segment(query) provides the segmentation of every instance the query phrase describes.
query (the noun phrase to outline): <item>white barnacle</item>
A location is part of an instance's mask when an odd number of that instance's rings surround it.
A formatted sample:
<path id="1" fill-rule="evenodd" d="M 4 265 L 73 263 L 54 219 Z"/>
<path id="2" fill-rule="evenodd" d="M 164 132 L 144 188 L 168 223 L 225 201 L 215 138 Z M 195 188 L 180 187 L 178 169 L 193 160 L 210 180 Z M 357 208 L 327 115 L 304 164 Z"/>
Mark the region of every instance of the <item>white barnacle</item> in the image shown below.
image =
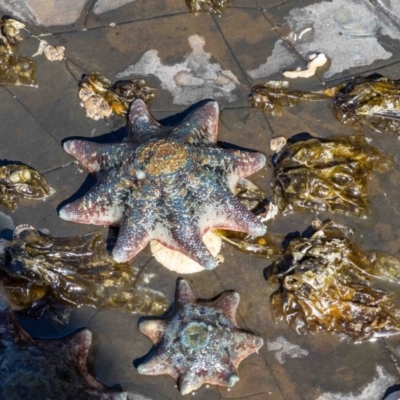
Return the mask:
<path id="1" fill-rule="evenodd" d="M 145 178 L 146 176 L 145 172 L 142 170 L 138 170 L 140 169 L 136 170 L 136 175 L 137 179 L 141 180 Z"/>

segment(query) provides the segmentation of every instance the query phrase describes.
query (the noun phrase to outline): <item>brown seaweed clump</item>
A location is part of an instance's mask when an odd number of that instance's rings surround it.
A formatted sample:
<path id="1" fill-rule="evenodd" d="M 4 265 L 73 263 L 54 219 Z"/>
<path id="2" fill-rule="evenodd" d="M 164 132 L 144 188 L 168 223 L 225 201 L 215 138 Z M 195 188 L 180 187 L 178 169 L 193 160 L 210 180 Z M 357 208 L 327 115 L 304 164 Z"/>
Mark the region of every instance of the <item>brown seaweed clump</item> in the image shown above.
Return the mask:
<path id="1" fill-rule="evenodd" d="M 256 85 L 252 88 L 249 97 L 251 105 L 275 116 L 281 116 L 284 108 L 296 106 L 303 100 L 320 100 L 331 99 L 336 117 L 340 122 L 353 128 L 359 133 L 363 133 L 365 125 L 377 133 L 391 132 L 400 137 L 400 80 L 394 80 L 375 74 L 367 77 L 357 77 L 350 81 L 344 82 L 334 87 L 321 91 L 311 92 L 292 89 L 288 81 L 272 81 Z"/>
<path id="2" fill-rule="evenodd" d="M 259 257 L 270 258 L 280 253 L 281 249 L 281 243 L 283 239 L 282 237 L 270 234 L 266 234 L 255 238 L 238 231 L 215 230 L 214 232 L 223 239 L 223 240 L 239 250 L 247 254 L 259 256 Z"/>
<path id="3" fill-rule="evenodd" d="M 289 144 L 273 157 L 273 164 L 275 168 L 273 186 L 275 201 L 280 211 L 284 213 L 306 209 L 318 212 L 326 211 L 361 217 L 368 215 L 368 201 L 367 184 L 368 178 L 372 171 L 385 172 L 394 164 L 390 157 L 381 153 L 375 148 L 367 143 L 362 135 L 341 137 L 328 140 L 314 138 Z"/>
<path id="4" fill-rule="evenodd" d="M 85 108 L 88 117 L 92 119 L 97 120 L 101 118 L 108 117 L 114 112 L 119 115 L 125 115 L 132 101 L 139 98 L 147 103 L 153 99 L 155 95 L 155 89 L 146 85 L 146 81 L 142 79 L 119 81 L 113 83 L 97 71 L 93 71 L 89 74 L 85 75 L 79 83 L 79 89 L 78 96 L 82 102 L 81 106 Z"/>
<path id="5" fill-rule="evenodd" d="M 1 167 L 0 168 L 0 204 L 13 211 L 17 208 L 20 198 L 24 198 L 36 200 L 42 200 L 52 195 L 56 191 L 49 186 L 45 177 L 34 169 L 24 165 L 15 164 L 11 164 Z"/>
<path id="6" fill-rule="evenodd" d="M 349 82 L 345 82 L 327 91 L 333 98 L 333 104 L 337 119 L 342 123 L 351 127 L 359 132 L 363 132 L 363 127 L 367 126 L 374 131 L 379 133 L 384 132 L 394 132 L 398 138 L 400 135 L 400 81 L 391 79 L 378 75 L 374 75 L 369 77 L 357 77 Z"/>
<path id="7" fill-rule="evenodd" d="M 281 247 L 282 237 L 277 236 L 266 233 L 265 235 L 254 237 L 242 232 L 218 229 L 213 231 L 225 241 L 238 249 L 244 253 L 268 258 L 279 253 Z M 241 179 L 238 183 L 235 192 L 236 196 L 245 207 L 254 214 L 258 216 L 263 222 L 273 219 L 276 215 L 276 206 L 268 200 L 264 191 L 254 183 L 246 179 Z"/>
<path id="8" fill-rule="evenodd" d="M 337 334 L 344 338 L 358 341 L 398 333 L 400 329 L 400 310 L 394 309 L 394 294 L 371 287 L 370 276 L 386 281 L 400 283 L 400 262 L 393 257 L 378 253 L 365 253 L 350 241 L 352 234 L 350 229 L 327 220 L 308 237 L 298 238 L 291 241 L 282 256 L 273 264 L 270 279 L 280 282 L 280 288 L 271 295 L 271 305 L 275 321 L 284 319 L 299 334 L 322 332 L 329 332 Z"/>
<path id="9" fill-rule="evenodd" d="M 186 3 L 191 13 L 192 12 L 208 12 L 220 15 L 222 11 L 222 9 L 230 6 L 230 1 L 228 0 L 186 0 Z"/>
<path id="10" fill-rule="evenodd" d="M 328 97 L 322 92 L 310 92 L 291 89 L 289 81 L 270 81 L 263 84 L 258 84 L 252 87 L 251 92 L 249 96 L 249 100 L 252 107 L 262 109 L 262 110 L 275 116 L 282 116 L 283 110 L 285 108 L 296 106 L 300 103 L 301 100 L 323 100 Z"/>
<path id="11" fill-rule="evenodd" d="M 115 263 L 107 252 L 105 239 L 97 232 L 81 236 L 62 238 L 55 238 L 41 233 L 29 226 L 16 227 L 14 240 L 5 243 L 0 262 L 0 275 L 12 306 L 17 310 L 24 310 L 29 314 L 35 316 L 46 314 L 55 319 L 63 319 L 63 306 L 77 306 L 86 305 L 98 307 L 125 309 L 130 312 L 151 315 L 160 315 L 167 310 L 168 304 L 164 295 L 160 292 L 146 287 L 147 276 L 140 275 L 140 268 L 132 266 L 128 263 Z"/>
<path id="12" fill-rule="evenodd" d="M 5 85 L 16 85 L 33 87 L 37 87 L 35 75 L 36 73 L 36 63 L 31 59 L 25 57 L 17 56 L 15 53 L 18 43 L 24 39 L 20 32 L 26 25 L 8 17 L 2 17 L 0 21 L 0 84 Z"/>

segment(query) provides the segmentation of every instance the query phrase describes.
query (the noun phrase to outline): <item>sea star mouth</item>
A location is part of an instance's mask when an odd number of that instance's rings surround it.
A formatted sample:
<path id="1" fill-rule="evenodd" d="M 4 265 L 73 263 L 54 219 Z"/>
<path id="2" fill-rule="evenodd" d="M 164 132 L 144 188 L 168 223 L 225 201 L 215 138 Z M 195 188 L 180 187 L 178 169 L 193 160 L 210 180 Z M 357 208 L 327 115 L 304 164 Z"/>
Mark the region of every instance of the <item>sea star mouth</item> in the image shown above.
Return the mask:
<path id="1" fill-rule="evenodd" d="M 267 229 L 233 194 L 238 181 L 265 166 L 265 156 L 260 153 L 220 148 L 217 144 L 217 134 L 219 111 L 218 104 L 213 101 L 206 102 L 186 117 L 180 125 L 169 127 L 161 126 L 150 114 L 144 102 L 138 99 L 131 104 L 128 120 L 128 137 L 121 143 L 100 144 L 81 140 L 71 140 L 64 143 L 64 149 L 84 165 L 98 180 L 98 184 L 83 197 L 61 208 L 58 216 L 68 221 L 101 225 L 120 225 L 118 238 L 112 253 L 114 260 L 118 262 L 128 262 L 151 241 L 156 241 L 168 248 L 185 255 L 196 262 L 200 268 L 213 269 L 219 264 L 203 242 L 204 233 L 214 229 L 224 229 L 242 231 L 254 236 L 264 235 Z M 173 269 L 166 261 L 167 268 Z M 185 269 L 178 272 L 185 273 Z"/>
<path id="2" fill-rule="evenodd" d="M 206 324 L 202 322 L 189 322 L 185 327 L 182 332 L 182 342 L 187 348 L 195 350 L 202 348 L 206 346 L 209 340 L 209 330 Z"/>

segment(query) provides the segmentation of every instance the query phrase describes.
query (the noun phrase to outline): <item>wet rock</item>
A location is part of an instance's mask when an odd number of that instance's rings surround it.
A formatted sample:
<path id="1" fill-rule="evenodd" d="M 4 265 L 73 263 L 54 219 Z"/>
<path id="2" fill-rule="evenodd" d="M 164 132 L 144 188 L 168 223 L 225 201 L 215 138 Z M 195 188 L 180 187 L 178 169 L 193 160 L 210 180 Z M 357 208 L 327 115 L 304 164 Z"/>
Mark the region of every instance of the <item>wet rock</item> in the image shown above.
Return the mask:
<path id="1" fill-rule="evenodd" d="M 330 67 L 324 74 L 325 79 L 350 68 L 370 65 L 376 60 L 387 60 L 393 55 L 380 42 L 379 31 L 393 39 L 400 39 L 400 33 L 388 15 L 396 16 L 395 5 L 381 2 L 381 7 L 374 8 L 369 1 L 357 1 L 339 0 L 334 2 L 322 1 L 305 7 L 292 9 L 285 18 L 285 22 L 290 31 L 284 37 L 305 60 L 309 53 L 317 50 L 325 54 L 331 61 Z M 291 67 L 294 61 L 291 51 L 286 47 L 283 40 L 279 39 L 276 43 L 272 53 L 265 63 L 255 69 L 247 72 L 253 79 L 268 76 Z M 277 54 L 279 58 L 279 63 L 275 58 Z"/>
<path id="2" fill-rule="evenodd" d="M 138 62 L 117 75 L 118 78 L 124 78 L 133 75 L 155 75 L 160 79 L 162 88 L 169 91 L 174 98 L 174 104 L 188 104 L 208 98 L 212 98 L 217 99 L 224 98 L 231 102 L 237 99 L 236 95 L 232 93 L 239 84 L 237 77 L 229 70 L 223 70 L 220 64 L 210 62 L 212 55 L 204 51 L 205 39 L 198 35 L 192 35 L 188 39 L 192 52 L 186 56 L 185 60 L 174 65 L 164 65 L 158 54 L 158 50 L 150 50 L 145 53 Z"/>

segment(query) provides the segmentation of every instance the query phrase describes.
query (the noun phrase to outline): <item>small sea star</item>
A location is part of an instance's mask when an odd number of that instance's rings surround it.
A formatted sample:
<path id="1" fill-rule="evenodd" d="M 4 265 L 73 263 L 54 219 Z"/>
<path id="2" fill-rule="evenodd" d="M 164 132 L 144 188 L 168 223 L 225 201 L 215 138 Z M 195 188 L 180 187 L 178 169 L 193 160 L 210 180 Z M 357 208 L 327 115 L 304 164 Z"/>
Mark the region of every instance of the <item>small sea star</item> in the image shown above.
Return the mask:
<path id="1" fill-rule="evenodd" d="M 59 214 L 64 220 L 101 225 L 120 225 L 120 232 L 112 253 L 114 261 L 127 262 L 138 253 L 153 239 L 171 249 L 181 252 L 207 269 L 214 269 L 217 263 L 202 241 L 202 237 L 207 231 L 218 228 L 245 232 L 253 236 L 265 235 L 266 228 L 252 213 L 247 210 L 233 194 L 238 181 L 262 168 L 265 164 L 265 156 L 257 152 L 224 149 L 217 146 L 217 136 L 219 108 L 215 101 L 208 101 L 185 118 L 181 124 L 173 127 L 162 126 L 151 116 L 144 102 L 138 98 L 131 105 L 128 123 L 128 137 L 122 143 L 101 144 L 80 140 L 71 140 L 64 143 L 64 149 L 84 165 L 88 170 L 99 178 L 99 183 L 84 197 L 61 208 Z"/>
<path id="2" fill-rule="evenodd" d="M 263 346 L 263 339 L 239 328 L 235 317 L 240 298 L 238 293 L 234 291 L 224 292 L 217 301 L 211 304 L 202 300 L 197 300 L 188 282 L 179 278 L 177 282 L 175 304 L 173 312 L 164 319 L 147 319 L 139 322 L 139 329 L 153 341 L 155 348 L 144 362 L 137 367 L 140 374 L 153 375 L 168 374 L 177 379 L 182 396 L 200 388 L 202 384 L 207 383 L 231 387 L 239 380 L 237 369 L 242 360 Z"/>
<path id="3" fill-rule="evenodd" d="M 127 394 L 113 391 L 95 380 L 87 371 L 86 360 L 92 340 L 92 334 L 87 328 L 61 339 L 53 340 L 33 340 L 29 334 L 22 329 L 8 303 L 3 287 L 0 287 L 0 373 L 1 377 L 0 384 L 0 398 L 10 400 L 37 399 L 52 399 L 65 400 L 69 399 L 84 400 L 127 400 Z"/>

